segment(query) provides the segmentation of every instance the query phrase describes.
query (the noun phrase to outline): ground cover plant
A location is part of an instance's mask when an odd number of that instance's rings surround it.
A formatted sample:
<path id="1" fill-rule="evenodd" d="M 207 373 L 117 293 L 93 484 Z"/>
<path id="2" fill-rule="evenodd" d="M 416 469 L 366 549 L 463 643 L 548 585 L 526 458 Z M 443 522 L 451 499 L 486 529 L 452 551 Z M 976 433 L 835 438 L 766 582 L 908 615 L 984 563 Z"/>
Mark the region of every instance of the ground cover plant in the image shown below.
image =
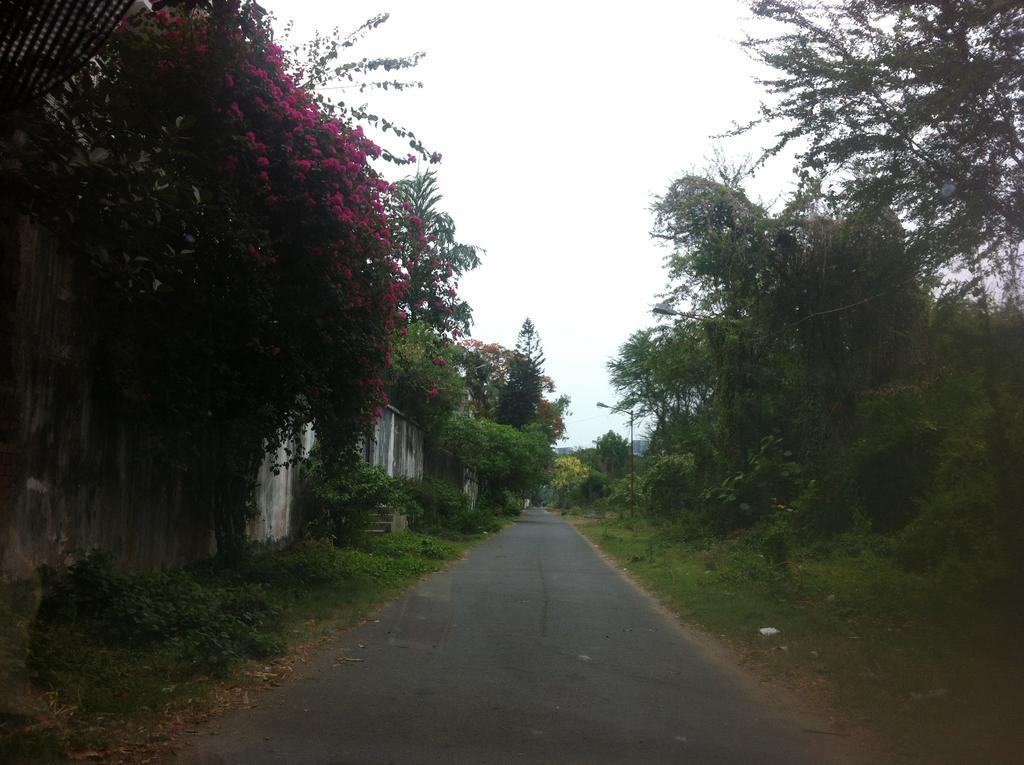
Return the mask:
<path id="1" fill-rule="evenodd" d="M 1017 700 L 1024 673 L 1017 656 L 1017 639 L 1024 622 L 1017 589 L 978 579 L 960 567 L 926 574 L 903 570 L 873 535 L 856 532 L 835 539 L 829 550 L 793 549 L 785 560 L 774 561 L 764 551 L 764 539 L 753 534 L 719 541 L 694 540 L 685 528 L 656 520 L 611 518 L 582 520 L 577 527 L 686 622 L 698 626 L 735 648 L 744 663 L 775 677 L 835 711 L 836 733 L 854 735 L 865 725 L 884 734 L 882 760 L 1012 763 L 1021 746 L 1022 714 Z M 780 631 L 775 636 L 763 637 L 758 630 L 769 626 Z"/>
<path id="2" fill-rule="evenodd" d="M 250 548 L 236 571 L 227 571 L 209 561 L 163 572 L 139 573 L 120 569 L 109 555 L 96 551 L 83 556 L 64 573 L 52 572 L 45 583 L 42 604 L 30 631 L 29 667 L 38 698 L 51 710 L 29 726 L 0 727 L 0 752 L 5 763 L 61 762 L 77 753 L 94 752 L 101 759 L 131 758 L 137 747 L 158 744 L 161 730 L 181 729 L 183 722 L 205 713 L 225 687 L 276 678 L 272 668 L 298 646 L 355 623 L 374 606 L 422 576 L 456 558 L 480 536 L 462 536 L 456 541 L 409 532 L 366 537 L 357 545 L 341 549 L 329 541 L 309 540 L 284 551 Z"/>

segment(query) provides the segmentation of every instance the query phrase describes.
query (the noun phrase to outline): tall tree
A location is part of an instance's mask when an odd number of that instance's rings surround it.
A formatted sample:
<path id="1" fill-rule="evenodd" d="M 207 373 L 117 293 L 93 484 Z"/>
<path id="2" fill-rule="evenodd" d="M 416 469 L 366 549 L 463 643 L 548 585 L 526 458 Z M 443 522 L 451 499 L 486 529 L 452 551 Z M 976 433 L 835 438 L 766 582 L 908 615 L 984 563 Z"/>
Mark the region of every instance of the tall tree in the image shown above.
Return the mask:
<path id="1" fill-rule="evenodd" d="M 403 269 L 408 273 L 408 288 L 401 305 L 411 321 L 425 323 L 439 333 L 456 337 L 467 332 L 471 324 L 471 310 L 469 305 L 458 297 L 459 280 L 464 273 L 480 265 L 480 249 L 457 241 L 454 222 L 451 216 L 439 208 L 442 196 L 438 189 L 436 172 L 429 170 L 397 182 L 394 189 L 402 209 L 399 218 L 406 223 L 396 240 Z"/>
<path id="2" fill-rule="evenodd" d="M 611 430 L 594 441 L 594 448 L 600 469 L 612 479 L 619 478 L 626 474 L 629 468 L 631 445 L 627 439 Z"/>
<path id="3" fill-rule="evenodd" d="M 891 207 L 912 224 L 909 233 L 941 265 L 962 257 L 971 266 L 979 254 L 991 262 L 1019 255 L 1018 246 L 1024 239 L 1024 110 L 1024 6 L 1011 0 L 756 0 L 750 4 L 756 16 L 785 25 L 785 31 L 771 38 L 749 38 L 745 45 L 780 75 L 763 81 L 774 100 L 762 107 L 761 120 L 785 125 L 770 153 L 775 153 L 793 141 L 801 140 L 803 164 L 811 174 L 839 172 L 842 186 L 856 206 Z"/>
<path id="4" fill-rule="evenodd" d="M 514 354 L 509 364 L 508 380 L 502 392 L 499 404 L 498 421 L 521 429 L 536 419 L 543 396 L 544 384 L 543 368 L 544 358 L 540 337 L 533 323 L 528 317 L 523 323 L 518 336 Z"/>
<path id="5" fill-rule="evenodd" d="M 650 423 L 650 453 L 659 454 L 677 451 L 696 452 L 700 449 L 695 443 L 709 444 L 714 423 L 710 419 L 714 379 L 714 363 L 703 326 L 692 322 L 680 322 L 670 328 L 637 330 L 620 348 L 618 355 L 608 363 L 611 383 L 617 391 L 621 407 L 634 410 L 638 418 Z"/>
<path id="6" fill-rule="evenodd" d="M 807 143 L 801 158 L 809 173 L 835 175 L 854 207 L 893 208 L 906 223 L 910 249 L 939 274 L 950 265 L 970 268 L 986 322 L 992 322 L 984 277 L 996 272 L 1012 292 L 1024 253 L 1024 6 L 1015 0 L 753 0 L 755 15 L 785 25 L 786 31 L 772 38 L 747 40 L 747 47 L 781 75 L 764 82 L 776 101 L 762 108 L 762 120 L 786 124 L 770 154 L 797 139 Z M 987 444 L 993 455 L 1010 454 L 1012 439 L 1005 430 L 1014 406 L 999 395 L 995 366 L 985 364 L 986 388 L 991 417 Z M 1002 508 L 1018 507 L 1017 472 L 1000 458 L 995 461 Z M 1006 514 L 1008 528 L 1019 520 L 1020 509 Z"/>
<path id="7" fill-rule="evenodd" d="M 497 343 L 489 343 L 469 338 L 462 341 L 459 346 L 462 350 L 459 362 L 463 370 L 471 410 L 478 416 L 495 420 L 500 404 L 500 396 L 508 377 L 509 365 L 515 352 Z"/>

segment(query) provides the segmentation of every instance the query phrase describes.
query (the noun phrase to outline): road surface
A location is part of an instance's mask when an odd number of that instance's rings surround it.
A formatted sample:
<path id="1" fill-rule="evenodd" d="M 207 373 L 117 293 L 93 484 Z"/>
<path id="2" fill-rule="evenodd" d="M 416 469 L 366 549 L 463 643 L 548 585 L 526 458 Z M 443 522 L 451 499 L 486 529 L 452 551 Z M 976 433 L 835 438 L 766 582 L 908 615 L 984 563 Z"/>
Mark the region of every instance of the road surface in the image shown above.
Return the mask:
<path id="1" fill-rule="evenodd" d="M 179 754 L 179 763 L 258 765 L 268 763 L 344 765 L 398 763 L 577 763 L 581 765 L 653 763 L 862 763 L 847 739 L 821 733 L 828 724 L 795 713 L 743 674 L 713 656 L 620 575 L 564 519 L 540 510 L 530 510 L 513 526 L 473 550 L 467 558 L 422 583 L 383 610 L 378 621 L 367 623 L 326 647 L 283 686 L 258 697 L 258 708 L 238 711 L 214 723 Z"/>

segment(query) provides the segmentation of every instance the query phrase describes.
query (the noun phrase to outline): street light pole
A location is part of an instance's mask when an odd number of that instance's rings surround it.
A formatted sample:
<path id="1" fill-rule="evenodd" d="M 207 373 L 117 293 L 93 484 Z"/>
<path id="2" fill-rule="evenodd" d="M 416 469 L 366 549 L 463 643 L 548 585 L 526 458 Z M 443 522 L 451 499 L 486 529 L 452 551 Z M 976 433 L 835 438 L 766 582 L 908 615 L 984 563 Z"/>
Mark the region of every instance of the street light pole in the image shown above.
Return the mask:
<path id="1" fill-rule="evenodd" d="M 634 412 L 631 408 L 629 411 L 630 421 L 630 484 L 631 506 L 631 515 L 636 516 L 635 497 L 635 492 L 634 488 L 635 482 L 635 447 L 634 432 L 633 428 L 634 424 Z"/>
<path id="2" fill-rule="evenodd" d="M 628 410 L 610 406 L 599 401 L 596 406 L 600 408 L 604 408 L 608 409 L 612 412 L 618 412 L 628 414 L 630 419 L 630 437 L 629 441 L 630 461 L 630 501 L 631 515 L 636 515 L 635 491 L 635 460 L 634 437 L 634 417 L 635 413 L 632 408 Z"/>

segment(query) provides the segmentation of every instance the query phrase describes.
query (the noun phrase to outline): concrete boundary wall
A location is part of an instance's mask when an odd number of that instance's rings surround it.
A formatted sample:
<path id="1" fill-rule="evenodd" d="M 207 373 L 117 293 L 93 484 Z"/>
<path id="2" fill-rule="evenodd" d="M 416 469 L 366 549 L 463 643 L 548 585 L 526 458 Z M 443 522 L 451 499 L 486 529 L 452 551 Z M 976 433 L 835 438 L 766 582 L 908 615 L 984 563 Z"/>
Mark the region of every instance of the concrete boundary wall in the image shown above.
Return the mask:
<path id="1" fill-rule="evenodd" d="M 389 405 L 383 409 L 381 417 L 377 421 L 369 438 L 365 440 L 363 448 L 365 461 L 370 465 L 383 467 L 391 476 L 408 478 L 418 480 L 423 478 L 425 449 L 425 435 L 422 429 L 394 407 Z"/>
<path id="2" fill-rule="evenodd" d="M 189 453 L 188 435 L 171 424 L 160 427 L 134 420 L 97 388 L 98 338 L 88 275 L 55 238 L 23 217 L 0 211 L 0 579 L 30 578 L 40 565 L 63 566 L 73 552 L 97 547 L 108 549 L 130 566 L 155 570 L 212 555 L 215 546 L 211 520 L 195 500 L 197 478 L 184 455 Z M 256 477 L 255 514 L 246 530 L 251 539 L 279 546 L 301 533 L 301 465 L 284 466 L 288 455 L 284 452 L 267 456 Z M 363 447 L 367 463 L 384 467 L 390 475 L 419 480 L 431 473 L 424 431 L 395 408 L 387 407 Z M 475 480 L 451 455 L 441 476 L 453 481 L 475 499 Z M 292 449 L 308 455 L 315 437 L 309 426 Z"/>
<path id="3" fill-rule="evenodd" d="M 55 238 L 26 219 L 0 211 L 0 469 L 0 579 L 25 579 L 41 565 L 63 566 L 74 552 L 97 547 L 108 549 L 127 564 L 144 569 L 156 569 L 207 557 L 215 551 L 211 520 L 194 499 L 196 480 L 188 461 L 180 456 L 189 453 L 188 435 L 169 424 L 160 428 L 134 420 L 96 388 L 97 338 L 88 276 Z M 251 538 L 268 542 L 286 541 L 297 529 L 298 467 L 273 470 L 283 459 L 269 456 L 259 471 L 256 504 L 259 515 L 249 526 Z M 303 445 L 308 448 L 312 432 L 306 431 Z"/>

